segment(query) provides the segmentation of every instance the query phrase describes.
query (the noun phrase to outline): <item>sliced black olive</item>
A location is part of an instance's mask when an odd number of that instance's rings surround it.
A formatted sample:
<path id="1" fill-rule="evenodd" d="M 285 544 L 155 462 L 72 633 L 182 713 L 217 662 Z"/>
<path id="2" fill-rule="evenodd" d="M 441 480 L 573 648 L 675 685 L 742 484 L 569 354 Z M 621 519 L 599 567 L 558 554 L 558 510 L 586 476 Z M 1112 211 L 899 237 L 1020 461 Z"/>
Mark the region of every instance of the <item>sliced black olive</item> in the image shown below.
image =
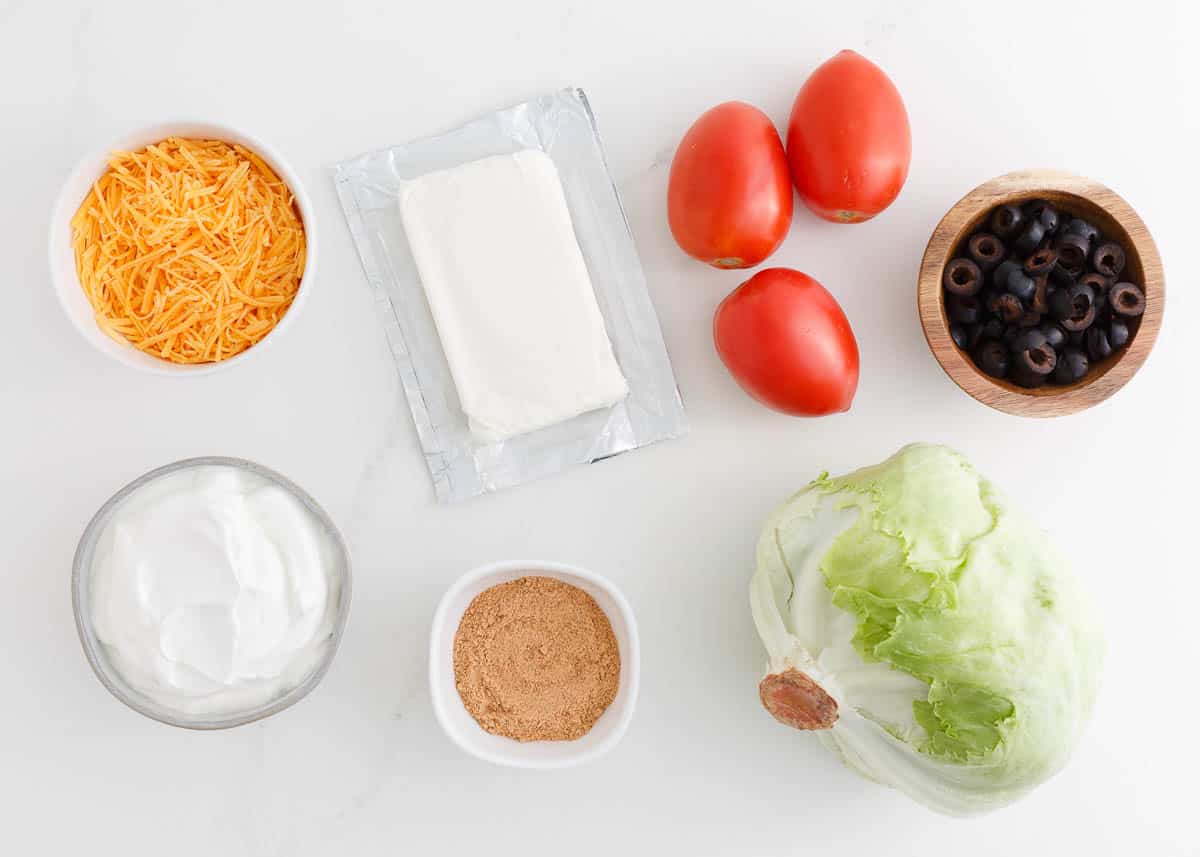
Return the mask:
<path id="1" fill-rule="evenodd" d="M 1079 329 L 1081 330 L 1068 330 L 1067 333 L 1069 345 L 1078 348 L 1083 348 L 1085 344 L 1085 330 Z"/>
<path id="2" fill-rule="evenodd" d="M 1010 372 L 1010 377 L 1013 382 L 1019 386 L 1032 389 L 1044 386 L 1047 382 L 1049 376 L 1044 374 L 1033 372 L 1026 368 L 1022 361 L 1019 358 L 1013 361 Z"/>
<path id="3" fill-rule="evenodd" d="M 1130 332 L 1129 325 L 1123 320 L 1119 318 L 1115 318 L 1110 321 L 1108 329 L 1109 331 L 1108 335 L 1109 341 L 1114 349 L 1123 347 L 1129 342 L 1130 336 Z"/>
<path id="4" fill-rule="evenodd" d="M 1089 366 L 1086 354 L 1077 347 L 1066 347 L 1057 361 L 1054 373 L 1054 378 L 1057 383 L 1066 384 L 1075 382 L 1083 378 L 1087 373 Z"/>
<path id="5" fill-rule="evenodd" d="M 1015 205 L 1010 204 L 1001 206 L 994 211 L 991 220 L 992 231 L 997 235 L 1003 238 L 1010 237 L 1020 229 L 1025 219 L 1020 208 Z"/>
<path id="6" fill-rule="evenodd" d="M 1129 317 L 1136 317 L 1142 315 L 1145 309 L 1145 295 L 1139 287 L 1130 283 L 1116 283 L 1109 292 L 1108 297 L 1109 305 L 1116 314 Z"/>
<path id="7" fill-rule="evenodd" d="M 1100 238 L 1100 233 L 1099 229 L 1088 221 L 1080 218 L 1076 218 L 1069 221 L 1066 226 L 1066 232 L 1072 234 L 1081 236 L 1086 240 L 1089 245 Z"/>
<path id="8" fill-rule="evenodd" d="M 1045 376 L 1050 374 L 1056 365 L 1057 357 L 1055 351 L 1046 344 L 1041 344 L 1021 351 L 1016 358 L 1018 366 L 1032 373 Z"/>
<path id="9" fill-rule="evenodd" d="M 966 296 L 978 294 L 983 285 L 982 271 L 972 260 L 965 258 L 954 258 L 946 267 L 943 278 L 943 284 L 946 290 L 952 294 Z"/>
<path id="10" fill-rule="evenodd" d="M 952 322 L 963 324 L 973 324 L 978 322 L 982 314 L 983 308 L 977 298 L 972 296 L 949 295 L 946 304 L 948 314 Z"/>
<path id="11" fill-rule="evenodd" d="M 1022 267 L 1020 263 L 1014 260 L 1010 259 L 1002 262 L 992 271 L 992 285 L 1001 290 L 1006 289 L 1009 275 L 1014 271 L 1022 271 Z"/>
<path id="12" fill-rule="evenodd" d="M 1042 334 L 1046 343 L 1057 351 L 1062 349 L 1066 345 L 1067 339 L 1066 333 L 1058 325 L 1048 321 L 1044 321 L 1038 328 Z"/>
<path id="13" fill-rule="evenodd" d="M 1051 315 L 1057 319 L 1061 320 L 1070 316 L 1072 311 L 1072 305 L 1070 293 L 1070 289 L 1066 288 L 1059 288 L 1049 294 L 1047 300 Z"/>
<path id="14" fill-rule="evenodd" d="M 1035 277 L 1035 289 L 1033 297 L 1030 302 L 1030 309 L 1040 314 L 1045 314 L 1049 312 L 1048 300 L 1049 288 L 1047 275 L 1043 274 Z"/>
<path id="15" fill-rule="evenodd" d="M 1021 257 L 1030 255 L 1039 247 L 1047 233 L 1046 227 L 1038 220 L 1030 220 L 1012 246 Z"/>
<path id="16" fill-rule="evenodd" d="M 1026 328 L 1035 327 L 1040 324 L 1042 317 L 1041 313 L 1028 308 L 1017 321 L 1017 325 L 1022 328 Z"/>
<path id="17" fill-rule="evenodd" d="M 1004 333 L 1005 325 L 999 318 L 991 318 L 980 327 L 979 335 L 979 339 L 1000 339 Z"/>
<path id="18" fill-rule="evenodd" d="M 1056 262 L 1049 274 L 1050 281 L 1055 285 L 1061 287 L 1068 287 L 1075 284 L 1075 275 L 1062 266 L 1061 263 Z"/>
<path id="19" fill-rule="evenodd" d="M 1107 242 L 1096 247 L 1092 254 L 1092 265 L 1096 272 L 1106 277 L 1115 278 L 1121 274 L 1124 269 L 1126 259 L 1124 250 L 1117 243 Z"/>
<path id="20" fill-rule="evenodd" d="M 996 378 L 1004 378 L 1008 373 L 1010 362 L 1008 350 L 1001 341 L 987 339 L 980 342 L 976 348 L 974 358 L 976 363 L 982 371 Z"/>
<path id="21" fill-rule="evenodd" d="M 1054 232 L 1059 224 L 1059 213 L 1049 201 L 1041 199 L 1036 199 L 1031 201 L 1024 206 L 1024 212 L 1027 218 L 1039 221 L 1047 232 Z"/>
<path id="22" fill-rule="evenodd" d="M 1083 330 L 1092 324 L 1096 316 L 1095 295 L 1089 285 L 1082 283 L 1078 283 L 1065 291 L 1066 301 L 1066 314 L 1062 315 L 1061 300 L 1057 300 L 1052 308 L 1066 331 Z"/>
<path id="23" fill-rule="evenodd" d="M 1094 362 L 1098 362 L 1109 356 L 1113 350 L 1106 332 L 1100 326 L 1093 326 L 1086 332 L 1085 341 L 1089 358 Z"/>
<path id="24" fill-rule="evenodd" d="M 1039 347 L 1047 344 L 1047 339 L 1044 333 L 1038 327 L 1029 327 L 1022 330 L 1009 344 L 1011 350 L 1015 353 L 1020 353 L 1036 347 Z"/>
<path id="25" fill-rule="evenodd" d="M 1004 293 L 996 299 L 994 313 L 1006 324 L 1016 323 L 1024 314 L 1024 307 L 1018 297 L 1010 293 Z"/>
<path id="26" fill-rule="evenodd" d="M 1043 224 L 1048 234 L 1056 231 L 1060 221 L 1060 214 L 1051 204 L 1047 203 L 1040 211 L 1038 215 L 1039 222 Z"/>
<path id="27" fill-rule="evenodd" d="M 1091 289 L 1098 300 L 1107 295 L 1115 281 L 1099 273 L 1093 272 L 1085 274 L 1078 279 L 1078 283 L 1086 285 Z"/>
<path id="28" fill-rule="evenodd" d="M 1057 239 L 1054 246 L 1058 254 L 1058 264 L 1071 273 L 1077 275 L 1083 271 L 1086 263 L 1091 243 L 1083 236 L 1073 232 L 1069 232 Z"/>
<path id="29" fill-rule="evenodd" d="M 1085 308 L 1081 310 L 1078 303 L 1074 303 L 1072 311 L 1073 314 L 1069 317 L 1061 320 L 1061 324 L 1064 329 L 1069 332 L 1083 331 L 1092 325 L 1095 319 L 1096 311 L 1095 305 L 1090 303 L 1084 305 Z"/>
<path id="30" fill-rule="evenodd" d="M 1033 276 L 1048 274 L 1057 262 L 1057 252 L 1050 248 L 1043 248 L 1037 250 L 1025 259 L 1023 266 L 1026 273 Z"/>
<path id="31" fill-rule="evenodd" d="M 1034 279 L 1025 274 L 1023 270 L 1017 268 L 1009 273 L 1005 284 L 1007 291 L 1014 295 L 1024 302 L 1032 301 L 1036 288 Z"/>
<path id="32" fill-rule="evenodd" d="M 1010 373 L 1012 380 L 1021 387 L 1032 388 L 1043 386 L 1049 379 L 1057 362 L 1057 356 L 1054 351 L 1047 346 L 1040 347 L 1022 352 L 1014 358 Z"/>
<path id="33" fill-rule="evenodd" d="M 951 338 L 957 347 L 963 350 L 968 349 L 971 336 L 967 325 L 953 324 L 950 327 Z"/>
<path id="34" fill-rule="evenodd" d="M 971 238 L 968 244 L 968 251 L 972 259 L 984 273 L 990 272 L 1003 260 L 1005 249 L 999 238 L 989 233 L 978 233 Z"/>

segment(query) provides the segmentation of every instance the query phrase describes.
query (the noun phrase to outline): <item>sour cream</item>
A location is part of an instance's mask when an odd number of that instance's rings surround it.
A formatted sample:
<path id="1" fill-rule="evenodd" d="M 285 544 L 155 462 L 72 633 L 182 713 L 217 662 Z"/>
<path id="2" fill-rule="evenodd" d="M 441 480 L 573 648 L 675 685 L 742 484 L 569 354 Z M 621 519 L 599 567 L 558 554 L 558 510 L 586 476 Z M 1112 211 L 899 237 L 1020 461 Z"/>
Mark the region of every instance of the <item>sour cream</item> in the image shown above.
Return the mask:
<path id="1" fill-rule="evenodd" d="M 335 543 L 319 518 L 288 490 L 256 473 L 227 465 L 210 465 L 169 473 L 146 484 L 122 501 L 97 539 L 92 568 L 91 622 L 112 666 L 131 686 L 162 707 L 189 716 L 230 716 L 266 705 L 298 685 L 319 665 L 331 642 L 339 598 Z"/>

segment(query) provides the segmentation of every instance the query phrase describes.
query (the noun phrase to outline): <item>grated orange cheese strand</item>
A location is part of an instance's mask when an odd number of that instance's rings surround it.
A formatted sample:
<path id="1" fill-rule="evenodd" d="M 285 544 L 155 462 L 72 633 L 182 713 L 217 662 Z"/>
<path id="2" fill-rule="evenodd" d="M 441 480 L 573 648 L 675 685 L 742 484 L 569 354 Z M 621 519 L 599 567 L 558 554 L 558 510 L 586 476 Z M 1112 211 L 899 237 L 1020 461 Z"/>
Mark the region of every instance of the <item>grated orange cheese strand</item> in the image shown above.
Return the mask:
<path id="1" fill-rule="evenodd" d="M 112 153 L 108 170 L 93 186 L 72 219 L 72 237 L 79 278 L 103 332 L 170 362 L 188 364 L 221 361 L 252 347 L 272 330 L 293 302 L 307 261 L 305 234 L 289 188 L 258 155 L 241 146 L 217 141 L 172 137 L 138 151 Z"/>

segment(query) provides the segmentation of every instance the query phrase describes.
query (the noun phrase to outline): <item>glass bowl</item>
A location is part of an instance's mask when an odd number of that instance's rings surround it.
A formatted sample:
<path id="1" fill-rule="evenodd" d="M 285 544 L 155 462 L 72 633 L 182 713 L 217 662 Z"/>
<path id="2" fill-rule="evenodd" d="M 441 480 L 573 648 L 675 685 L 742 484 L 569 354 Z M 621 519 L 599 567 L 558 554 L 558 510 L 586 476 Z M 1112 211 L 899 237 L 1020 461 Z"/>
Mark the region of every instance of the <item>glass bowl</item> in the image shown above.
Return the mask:
<path id="1" fill-rule="evenodd" d="M 77 630 L 86 657 L 97 678 L 118 700 L 139 713 L 168 725 L 197 730 L 211 730 L 231 728 L 266 718 L 291 706 L 310 693 L 325 675 L 336 653 L 346 625 L 351 598 L 351 574 L 349 554 L 343 539 L 333 522 L 315 500 L 285 477 L 263 466 L 246 460 L 224 457 L 199 457 L 176 462 L 152 470 L 120 489 L 98 510 L 85 529 L 75 553 L 71 584 L 73 613 Z M 282 488 L 298 500 L 324 529 L 336 557 L 331 573 L 331 590 L 336 590 L 333 625 L 327 645 L 318 662 L 302 680 L 282 695 L 256 707 L 223 716 L 192 715 L 158 703 L 129 682 L 110 661 L 105 647 L 96 634 L 90 609 L 92 566 L 97 541 L 114 514 L 124 501 L 148 483 L 177 472 L 211 466 L 224 466 L 247 471 Z"/>

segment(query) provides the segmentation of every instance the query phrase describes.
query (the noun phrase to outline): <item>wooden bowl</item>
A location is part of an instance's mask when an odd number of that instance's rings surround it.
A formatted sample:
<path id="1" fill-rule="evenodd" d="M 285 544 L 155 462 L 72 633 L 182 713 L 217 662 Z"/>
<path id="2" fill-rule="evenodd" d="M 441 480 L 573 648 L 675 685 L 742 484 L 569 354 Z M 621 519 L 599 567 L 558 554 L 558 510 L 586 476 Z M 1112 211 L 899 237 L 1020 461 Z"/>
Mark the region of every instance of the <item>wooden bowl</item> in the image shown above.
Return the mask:
<path id="1" fill-rule="evenodd" d="M 918 308 L 927 343 L 943 369 L 967 393 L 984 404 L 1001 411 L 1020 416 L 1051 417 L 1079 412 L 1104 400 L 1121 388 L 1145 361 L 1159 332 L 1164 307 L 1165 283 L 1161 260 L 1149 230 L 1130 205 L 1110 189 L 1089 179 L 1060 171 L 1034 170 L 1007 174 L 990 180 L 967 194 L 944 216 L 932 234 L 921 263 L 918 285 Z M 1058 209 L 1093 222 L 1107 239 L 1117 241 L 1126 251 L 1126 267 L 1120 279 L 1140 285 L 1145 291 L 1146 307 L 1128 345 L 1092 367 L 1084 378 L 1072 385 L 1049 385 L 1031 390 L 985 374 L 951 339 L 943 298 L 942 276 L 946 264 L 963 248 L 967 239 L 982 228 L 989 213 L 999 205 L 1036 198 L 1048 199 Z"/>

